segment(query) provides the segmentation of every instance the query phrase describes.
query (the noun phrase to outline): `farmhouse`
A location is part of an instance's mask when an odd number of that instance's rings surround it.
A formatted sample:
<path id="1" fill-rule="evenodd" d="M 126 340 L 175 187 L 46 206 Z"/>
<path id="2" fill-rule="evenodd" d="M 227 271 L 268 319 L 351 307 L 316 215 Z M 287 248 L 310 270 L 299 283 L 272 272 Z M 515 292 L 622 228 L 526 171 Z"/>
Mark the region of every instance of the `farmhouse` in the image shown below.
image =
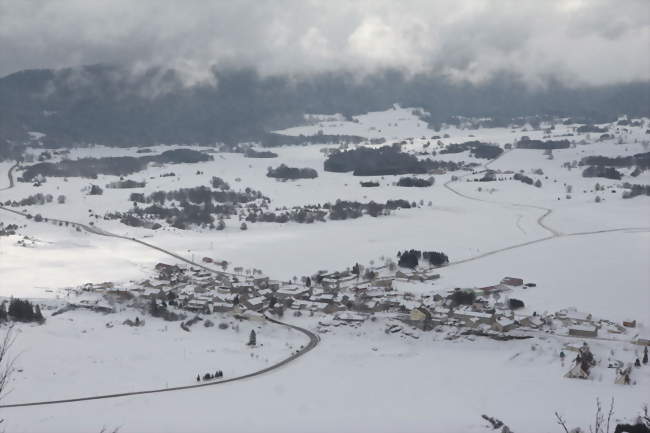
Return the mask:
<path id="1" fill-rule="evenodd" d="M 392 286 L 393 280 L 391 279 L 378 279 L 371 282 L 372 287 L 381 288 L 382 288 L 387 291 L 392 290 L 393 286 L 393 284 Z"/>
<path id="2" fill-rule="evenodd" d="M 564 377 L 568 378 L 572 378 L 587 379 L 589 376 L 589 374 L 583 370 L 581 364 L 577 363 L 573 368 L 566 373 Z"/>
<path id="3" fill-rule="evenodd" d="M 310 291 L 310 289 L 305 287 L 296 286 L 290 287 L 285 287 L 281 288 L 275 292 L 276 297 L 281 299 L 306 297 Z"/>
<path id="4" fill-rule="evenodd" d="M 590 325 L 574 325 L 569 328 L 569 335 L 573 336 L 580 337 L 592 338 L 597 337 L 597 333 L 598 329 L 596 326 Z"/>
<path id="5" fill-rule="evenodd" d="M 347 322 L 362 322 L 366 320 L 367 316 L 362 314 L 347 312 L 343 312 L 345 313 L 338 314 L 335 316 L 335 320 L 337 320 Z"/>
<path id="6" fill-rule="evenodd" d="M 478 324 L 484 324 L 491 325 L 493 319 L 493 315 L 488 313 L 477 312 L 468 310 L 457 310 L 453 312 L 453 317 L 460 320 L 464 321 L 468 325 L 474 326 Z"/>
<path id="7" fill-rule="evenodd" d="M 498 332 L 507 332 L 517 327 L 517 322 L 511 319 L 505 318 L 502 317 L 494 321 L 492 325 L 492 329 Z"/>
<path id="8" fill-rule="evenodd" d="M 650 346 L 650 336 L 646 335 L 645 336 L 639 335 L 634 343 L 641 345 Z"/>
<path id="9" fill-rule="evenodd" d="M 260 310 L 264 306 L 264 302 L 265 298 L 262 296 L 257 296 L 259 297 L 250 298 L 243 301 L 242 302 L 243 305 L 248 309 L 256 311 Z"/>
<path id="10" fill-rule="evenodd" d="M 524 283 L 523 279 L 519 278 L 511 277 L 505 277 L 501 280 L 501 284 L 504 284 L 510 286 L 518 287 L 523 285 Z"/>
<path id="11" fill-rule="evenodd" d="M 624 327 L 635 328 L 636 328 L 636 320 L 630 319 L 626 319 L 628 320 L 623 320 L 622 324 Z"/>

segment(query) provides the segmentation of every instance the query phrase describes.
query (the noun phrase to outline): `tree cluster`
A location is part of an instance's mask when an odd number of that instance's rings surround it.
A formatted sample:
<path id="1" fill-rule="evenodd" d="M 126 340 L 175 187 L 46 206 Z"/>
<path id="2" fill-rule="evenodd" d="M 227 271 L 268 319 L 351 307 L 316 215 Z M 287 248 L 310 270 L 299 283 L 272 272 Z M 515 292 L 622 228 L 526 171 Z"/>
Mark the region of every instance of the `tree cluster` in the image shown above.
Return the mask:
<path id="1" fill-rule="evenodd" d="M 477 158 L 488 159 L 494 159 L 501 155 L 504 151 L 499 146 L 478 141 L 479 140 L 475 140 L 462 143 L 452 143 L 438 153 L 442 154 L 459 153 L 469 150 L 471 155 Z"/>
<path id="2" fill-rule="evenodd" d="M 17 180 L 25 182 L 30 182 L 39 175 L 47 177 L 82 177 L 96 179 L 98 174 L 121 176 L 126 176 L 145 169 L 150 162 L 162 163 L 194 163 L 212 160 L 213 156 L 190 149 L 172 149 L 158 155 L 135 157 L 125 156 L 119 157 L 85 158 L 74 160 L 65 159 L 57 163 L 47 162 L 42 162 L 25 167 L 22 176 Z"/>
<path id="3" fill-rule="evenodd" d="M 411 249 L 403 252 L 398 252 L 398 264 L 399 266 L 413 269 L 417 267 L 421 259 L 426 260 L 431 266 L 442 266 L 449 263 L 449 259 L 447 255 L 441 252 L 429 251 L 423 251 Z"/>
<path id="4" fill-rule="evenodd" d="M 368 176 L 414 174 L 422 174 L 434 169 L 456 170 L 460 167 L 459 163 L 444 161 L 433 161 L 429 159 L 421 160 L 413 155 L 401 152 L 399 145 L 376 148 L 361 147 L 353 150 L 335 152 L 329 155 L 324 164 L 325 171 L 336 172 L 348 172 L 352 171 L 354 176 Z"/>
<path id="5" fill-rule="evenodd" d="M 545 150 L 566 149 L 570 147 L 570 143 L 569 140 L 539 140 L 531 139 L 527 136 L 523 136 L 516 144 L 516 147 L 522 149 L 534 149 Z"/>
<path id="6" fill-rule="evenodd" d="M 430 177 L 427 179 L 422 179 L 414 177 L 401 177 L 396 184 L 397 186 L 406 187 L 431 187 L 434 183 L 434 178 Z"/>
<path id="7" fill-rule="evenodd" d="M 318 174 L 316 170 L 311 168 L 300 168 L 290 167 L 284 164 L 282 164 L 275 168 L 268 167 L 267 177 L 282 179 L 312 179 L 318 177 Z"/>
<path id="8" fill-rule="evenodd" d="M 12 298 L 9 303 L 8 312 L 8 317 L 13 320 L 23 322 L 36 322 L 43 323 L 45 320 L 38 305 L 33 305 L 30 301 L 17 298 Z M 4 311 L 4 303 L 1 309 Z"/>
<path id="9" fill-rule="evenodd" d="M 596 177 L 600 177 L 615 180 L 619 180 L 623 177 L 622 173 L 617 170 L 613 167 L 595 166 L 590 166 L 583 170 L 582 176 L 587 178 Z"/>

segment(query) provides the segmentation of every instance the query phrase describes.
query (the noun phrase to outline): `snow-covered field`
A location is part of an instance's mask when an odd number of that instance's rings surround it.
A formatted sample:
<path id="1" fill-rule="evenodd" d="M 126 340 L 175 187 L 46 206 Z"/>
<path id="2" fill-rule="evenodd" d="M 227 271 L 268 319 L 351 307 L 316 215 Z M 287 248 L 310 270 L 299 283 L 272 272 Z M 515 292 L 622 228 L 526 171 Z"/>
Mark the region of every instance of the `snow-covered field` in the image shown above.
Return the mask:
<path id="1" fill-rule="evenodd" d="M 344 430 L 351 432 L 488 432 L 480 415 L 484 413 L 505 420 L 515 432 L 558 432 L 553 412 L 557 410 L 566 417 L 570 425 L 589 422 L 593 418 L 596 397 L 607 403 L 614 396 L 620 417 L 635 414 L 640 403 L 646 401 L 650 375 L 637 376 L 641 382 L 632 388 L 613 384 L 613 369 L 600 368 L 594 381 L 569 380 L 562 377 L 567 368 L 561 364 L 557 356 L 563 342 L 552 338 L 514 342 L 474 341 L 440 341 L 431 333 L 424 334 L 418 341 L 384 335 L 383 325 L 367 323 L 358 329 L 339 329 L 333 334 L 326 334 L 318 348 L 294 363 L 257 378 L 216 387 L 138 397 L 50 406 L 7 410 L 8 428 L 17 432 L 49 432 L 54 431 L 81 432 L 120 427 L 120 432 L 176 432 L 180 431 L 209 432 L 214 430 L 256 432 L 323 432 Z M 598 356 L 606 356 L 611 348 L 618 354 L 630 351 L 629 346 L 591 344 Z M 301 326 L 310 326 L 306 318 Z"/>
<path id="2" fill-rule="evenodd" d="M 50 179 L 37 189 L 26 182 L 0 192 L 0 202 L 19 200 L 37 192 L 54 195 L 53 203 L 17 209 L 96 226 L 112 233 L 141 239 L 198 262 L 205 255 L 246 268 L 255 268 L 276 279 L 286 280 L 325 269 L 333 271 L 395 255 L 398 250 L 415 249 L 445 251 L 453 265 L 440 270 L 440 280 L 397 288 L 421 294 L 445 293 L 452 288 L 492 285 L 508 274 L 537 283 L 537 288 L 516 289 L 514 296 L 526 302 L 526 312 L 556 311 L 570 306 L 615 321 L 636 317 L 643 333 L 650 328 L 650 196 L 622 199 L 621 183 L 650 184 L 649 171 L 633 178 L 627 168 L 621 181 L 581 177 L 583 166 L 569 170 L 562 165 L 589 155 L 624 156 L 647 151 L 645 127 L 616 132 L 616 139 L 597 142 L 597 133 L 565 137 L 578 143 L 574 148 L 554 150 L 552 160 L 540 150 L 513 149 L 489 165 L 489 169 L 520 171 L 543 182 L 541 189 L 515 181 L 467 182 L 465 178 L 445 185 L 454 174 L 475 178 L 470 172 L 439 174 L 431 188 L 401 188 L 393 185 L 400 176 L 369 178 L 323 171 L 324 149 L 338 145 L 285 146 L 273 149 L 278 159 L 252 159 L 237 153 L 215 153 L 213 162 L 152 167 L 128 177 L 148 184 L 140 189 L 105 189 L 102 196 L 88 196 L 81 190 L 92 183 L 103 186 L 118 177 Z M 649 399 L 650 374 L 647 367 L 634 377 L 639 383 L 630 387 L 613 385 L 613 370 L 600 366 L 592 381 L 565 380 L 558 354 L 566 340 L 555 335 L 502 343 L 486 339 L 445 341 L 434 333 L 421 333 L 418 340 L 385 335 L 381 319 L 356 329 L 343 327 L 325 335 L 314 351 L 269 374 L 216 387 L 120 399 L 2 410 L 8 432 L 83 432 L 120 427 L 120 432 L 159 431 L 363 431 L 484 432 L 483 413 L 505 420 L 515 432 L 559 432 L 553 412 L 565 413 L 570 425 L 585 425 L 593 419 L 596 397 L 607 403 L 614 396 L 620 417 L 633 416 Z M 145 328 L 130 328 L 120 324 L 132 311 L 109 316 L 76 311 L 49 318 L 44 326 L 19 326 L 16 347 L 20 354 L 13 392 L 3 402 L 28 401 L 190 384 L 197 373 L 218 368 L 232 376 L 263 368 L 291 354 L 291 347 L 304 344 L 305 336 L 267 324 L 258 329 L 262 346 L 252 358 L 244 345 L 250 322 L 238 333 L 196 325 L 191 334 L 149 316 Z M 145 278 L 157 262 L 175 263 L 177 259 L 125 239 L 98 236 L 69 227 L 31 221 L 3 211 L 0 222 L 21 225 L 18 236 L 0 236 L 0 297 L 61 298 L 58 288 L 105 281 L 124 282 Z M 208 185 L 212 176 L 222 177 L 234 189 L 255 188 L 271 199 L 271 208 L 350 200 L 383 202 L 396 198 L 424 204 L 418 208 L 397 210 L 388 216 L 308 224 L 249 223 L 245 232 L 233 217 L 224 231 L 134 228 L 90 216 L 129 209 L 128 194 Z M 408 109 L 398 108 L 357 117 L 353 122 L 336 116 L 279 132 L 290 135 L 345 134 L 407 142 L 404 151 L 438 150 L 436 135 L 444 145 L 478 139 L 503 146 L 525 135 L 542 139 L 543 131 L 502 128 L 464 129 L 450 126 L 434 132 Z M 266 176 L 267 167 L 281 164 L 317 169 L 319 178 L 280 182 Z M 638 346 L 603 339 L 591 346 L 604 360 L 612 350 L 630 359 Z M 72 150 L 68 158 L 135 155 L 137 150 L 99 147 Z M 435 159 L 484 163 L 464 153 L 436 155 Z M 558 124 L 548 139 L 561 139 L 574 127 Z M 289 318 L 307 329 L 315 329 L 319 318 Z M 0 163 L 0 189 L 8 185 L 6 175 L 11 163 Z M 379 180 L 380 188 L 362 188 L 359 181 Z M 59 194 L 66 194 L 66 204 L 56 203 Z M 540 221 L 558 234 L 554 239 Z M 26 246 L 18 245 L 25 235 L 30 238 Z M 594 191 L 597 181 L 606 191 Z M 172 170 L 177 176 L 159 177 Z"/>

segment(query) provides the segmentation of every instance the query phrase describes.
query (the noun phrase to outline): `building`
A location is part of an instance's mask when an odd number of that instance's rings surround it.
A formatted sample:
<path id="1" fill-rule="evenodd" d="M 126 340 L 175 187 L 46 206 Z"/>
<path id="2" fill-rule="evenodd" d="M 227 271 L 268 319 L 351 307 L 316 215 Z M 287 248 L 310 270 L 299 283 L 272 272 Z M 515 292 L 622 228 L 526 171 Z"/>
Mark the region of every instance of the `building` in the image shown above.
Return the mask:
<path id="1" fill-rule="evenodd" d="M 589 374 L 583 370 L 581 364 L 577 363 L 573 368 L 566 373 L 564 377 L 568 378 L 572 378 L 587 379 L 589 376 Z"/>
<path id="2" fill-rule="evenodd" d="M 636 328 L 636 320 L 630 319 L 626 319 L 628 320 L 623 320 L 622 324 L 624 327 L 635 328 Z"/>
<path id="3" fill-rule="evenodd" d="M 275 296 L 280 299 L 295 298 L 300 298 L 305 297 L 309 295 L 310 289 L 305 287 L 297 286 L 290 286 L 286 287 L 283 287 L 275 292 Z"/>
<path id="4" fill-rule="evenodd" d="M 501 317 L 493 322 L 492 329 L 498 332 L 507 332 L 514 329 L 518 326 L 516 321 L 505 317 Z"/>
<path id="5" fill-rule="evenodd" d="M 453 318 L 463 321 L 469 326 L 475 326 L 479 324 L 484 324 L 491 325 L 493 321 L 493 315 L 489 313 L 485 313 L 468 310 L 455 310 L 452 314 Z"/>
<path id="6" fill-rule="evenodd" d="M 358 323 L 362 322 L 366 320 L 367 316 L 361 314 L 348 312 L 345 312 L 338 314 L 335 316 L 335 320 L 347 322 L 354 322 Z"/>
<path id="7" fill-rule="evenodd" d="M 569 322 L 581 323 L 592 322 L 593 316 L 589 313 L 581 312 L 573 310 L 562 310 L 555 314 L 556 318 L 566 323 Z"/>
<path id="8" fill-rule="evenodd" d="M 501 280 L 501 284 L 504 284 L 510 286 L 518 287 L 523 285 L 524 283 L 523 279 L 514 277 L 505 277 Z"/>
<path id="9" fill-rule="evenodd" d="M 641 345 L 650 346 L 650 336 L 640 336 L 642 335 L 638 336 L 635 342 L 637 344 Z"/>
<path id="10" fill-rule="evenodd" d="M 373 281 L 372 280 L 371 286 L 374 287 L 378 288 L 382 288 L 387 291 L 389 291 L 393 289 L 393 280 L 391 279 L 378 279 Z"/>
<path id="11" fill-rule="evenodd" d="M 597 337 L 598 327 L 591 325 L 574 325 L 569 328 L 569 335 L 573 336 L 578 337 L 592 338 Z"/>
<path id="12" fill-rule="evenodd" d="M 242 303 L 247 309 L 255 311 L 258 311 L 264 307 L 264 302 L 265 298 L 263 296 L 259 296 L 257 297 L 251 298 L 243 300 Z"/>

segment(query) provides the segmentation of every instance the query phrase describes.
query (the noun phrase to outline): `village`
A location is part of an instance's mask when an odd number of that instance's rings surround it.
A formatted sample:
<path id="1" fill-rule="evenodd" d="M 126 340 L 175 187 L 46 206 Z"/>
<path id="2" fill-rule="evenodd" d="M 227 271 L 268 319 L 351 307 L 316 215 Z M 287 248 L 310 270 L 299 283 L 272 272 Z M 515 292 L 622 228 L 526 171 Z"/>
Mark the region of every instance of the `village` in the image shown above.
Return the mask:
<path id="1" fill-rule="evenodd" d="M 568 360 L 566 378 L 589 379 L 591 367 L 598 362 L 590 350 L 588 341 L 613 341 L 633 344 L 637 358 L 601 360 L 610 368 L 615 369 L 614 382 L 623 385 L 634 385 L 633 368 L 648 364 L 647 348 L 650 344 L 650 338 L 637 328 L 637 321 L 633 318 L 618 323 L 571 308 L 550 312 L 525 313 L 523 302 L 511 296 L 517 290 L 538 290 L 537 285 L 517 277 L 506 276 L 496 284 L 480 287 L 438 289 L 417 295 L 410 283 L 433 287 L 440 278 L 437 267 L 406 269 L 397 266 L 388 258 L 382 266 L 364 268 L 358 264 L 341 272 L 320 271 L 313 275 L 286 282 L 271 279 L 258 270 L 235 269 L 235 274 L 216 270 L 222 263 L 205 256 L 202 265 L 174 265 L 160 262 L 156 265 L 151 278 L 122 285 L 113 283 L 89 284 L 67 289 L 68 305 L 62 309 L 86 308 L 103 313 L 111 313 L 124 306 L 137 307 L 144 315 L 148 314 L 171 321 L 180 321 L 181 328 L 186 331 L 203 316 L 207 319 L 220 315 L 242 320 L 264 321 L 269 315 L 280 319 L 286 315 L 315 317 L 319 334 L 327 334 L 339 327 L 359 328 L 367 321 L 385 323 L 385 334 L 418 340 L 426 332 L 442 333 L 447 341 L 470 336 L 503 341 L 551 335 L 566 340 L 558 356 L 563 365 Z M 131 326 L 144 326 L 145 321 L 138 318 L 124 322 Z M 643 357 L 639 352 L 643 346 Z"/>

